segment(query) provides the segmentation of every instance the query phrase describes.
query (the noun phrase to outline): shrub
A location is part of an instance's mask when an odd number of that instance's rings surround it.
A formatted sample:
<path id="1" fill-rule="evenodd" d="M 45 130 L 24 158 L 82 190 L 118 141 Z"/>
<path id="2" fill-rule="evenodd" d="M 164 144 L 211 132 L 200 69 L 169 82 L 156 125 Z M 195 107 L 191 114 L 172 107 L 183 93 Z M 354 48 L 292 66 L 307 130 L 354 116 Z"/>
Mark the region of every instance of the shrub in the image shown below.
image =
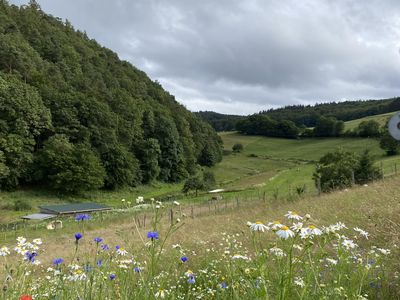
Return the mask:
<path id="1" fill-rule="evenodd" d="M 382 178 L 382 174 L 377 167 L 373 166 L 374 161 L 367 150 L 360 156 L 350 152 L 346 152 L 341 149 L 339 149 L 334 152 L 328 153 L 321 158 L 313 175 L 316 186 L 320 180 L 321 189 L 324 193 L 336 189 L 341 189 L 346 187 L 350 187 L 353 183 L 362 184 L 372 180 Z"/>
<path id="2" fill-rule="evenodd" d="M 14 202 L 14 207 L 12 208 L 16 211 L 24 211 L 29 210 L 33 207 L 25 200 L 19 199 Z"/>
<path id="3" fill-rule="evenodd" d="M 379 137 L 380 135 L 380 127 L 378 122 L 374 120 L 369 120 L 371 121 L 362 121 L 358 126 L 358 130 L 360 138 L 361 137 Z"/>
<path id="4" fill-rule="evenodd" d="M 186 195 L 187 193 L 188 195 L 189 191 L 194 190 L 197 197 L 198 193 L 198 191 L 204 188 L 204 181 L 198 176 L 194 176 L 189 178 L 185 181 L 184 186 L 182 190 Z"/>
<path id="5" fill-rule="evenodd" d="M 388 132 L 385 132 L 382 136 L 380 140 L 380 147 L 384 150 L 385 150 L 387 155 L 389 156 L 398 154 L 400 147 L 400 143 L 393 138 Z"/>
<path id="6" fill-rule="evenodd" d="M 215 177 L 213 172 L 209 171 L 204 171 L 203 174 L 203 189 L 207 189 L 208 190 L 214 187 L 216 183 Z"/>
<path id="7" fill-rule="evenodd" d="M 234 144 L 232 148 L 233 152 L 234 152 L 238 153 L 243 151 L 244 148 L 242 144 L 238 143 Z"/>

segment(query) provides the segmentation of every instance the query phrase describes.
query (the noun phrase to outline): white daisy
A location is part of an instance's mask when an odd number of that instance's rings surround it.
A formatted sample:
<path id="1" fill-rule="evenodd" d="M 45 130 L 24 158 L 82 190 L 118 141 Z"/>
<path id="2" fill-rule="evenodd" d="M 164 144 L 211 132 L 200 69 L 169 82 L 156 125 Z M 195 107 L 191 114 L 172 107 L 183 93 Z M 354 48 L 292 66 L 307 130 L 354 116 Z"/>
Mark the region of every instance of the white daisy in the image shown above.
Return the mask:
<path id="1" fill-rule="evenodd" d="M 351 240 L 349 239 L 344 239 L 346 240 L 343 240 L 342 244 L 347 250 L 355 248 L 358 245 L 356 244 Z"/>
<path id="2" fill-rule="evenodd" d="M 293 237 L 295 235 L 293 231 L 289 229 L 290 228 L 284 225 L 280 227 L 280 228 L 276 233 L 280 238 L 287 239 L 290 237 Z"/>
<path id="3" fill-rule="evenodd" d="M 286 217 L 289 219 L 291 219 L 298 220 L 298 221 L 303 219 L 303 217 L 302 217 L 295 212 L 293 211 L 288 211 L 287 215 L 286 213 L 285 216 Z"/>
<path id="4" fill-rule="evenodd" d="M 118 249 L 117 248 L 116 253 L 122 256 L 124 256 L 129 252 L 127 251 L 123 248 L 122 247 Z"/>
<path id="5" fill-rule="evenodd" d="M 388 249 L 378 248 L 376 249 L 381 253 L 385 255 L 388 255 L 392 252 Z"/>
<path id="6" fill-rule="evenodd" d="M 286 256 L 286 255 L 283 250 L 277 247 L 273 247 L 269 249 L 269 252 L 274 255 L 278 257 L 282 257 Z"/>
<path id="7" fill-rule="evenodd" d="M 303 279 L 299 277 L 295 277 L 293 283 L 298 286 L 300 287 L 304 287 L 305 285 L 304 281 Z"/>
<path id="8" fill-rule="evenodd" d="M 338 262 L 339 261 L 331 258 L 326 258 L 326 261 L 332 265 L 337 265 Z"/>
<path id="9" fill-rule="evenodd" d="M 6 256 L 10 254 L 10 252 L 8 248 L 4 246 L 0 248 L 0 256 Z"/>
<path id="10" fill-rule="evenodd" d="M 17 239 L 16 239 L 18 243 L 19 246 L 21 246 L 25 244 L 26 242 L 26 238 L 22 237 L 17 237 Z"/>
<path id="11" fill-rule="evenodd" d="M 368 239 L 369 234 L 368 232 L 361 229 L 357 227 L 352 229 L 354 229 L 354 231 L 355 231 L 359 233 L 359 234 L 367 239 Z"/>
<path id="12" fill-rule="evenodd" d="M 311 236 L 310 234 L 310 230 L 309 232 L 308 228 L 301 228 L 300 233 L 301 240 L 302 239 L 306 239 L 310 237 Z"/>
<path id="13" fill-rule="evenodd" d="M 236 260 L 238 259 L 247 260 L 251 260 L 246 256 L 238 254 L 236 254 L 232 256 L 232 259 Z"/>
<path id="14" fill-rule="evenodd" d="M 323 232 L 320 229 L 313 225 L 309 225 L 311 226 L 307 226 L 309 227 L 307 228 L 310 234 L 313 235 L 322 235 Z"/>
<path id="15" fill-rule="evenodd" d="M 270 222 L 269 221 L 268 226 L 270 226 L 272 230 L 276 230 L 280 229 L 283 225 L 279 222 L 281 221 L 273 221 L 275 222 Z"/>
<path id="16" fill-rule="evenodd" d="M 35 240 L 34 238 L 32 242 L 37 245 L 41 245 L 42 244 L 42 240 L 40 238 L 36 238 Z"/>
<path id="17" fill-rule="evenodd" d="M 250 229 L 254 231 L 264 232 L 269 230 L 270 228 L 262 223 L 263 222 L 258 221 L 254 223 L 253 222 L 250 226 Z"/>
<path id="18" fill-rule="evenodd" d="M 301 222 L 297 222 L 299 223 L 293 223 L 293 225 L 291 227 L 292 230 L 296 232 L 299 232 L 303 227 L 303 223 Z"/>
<path id="19" fill-rule="evenodd" d="M 157 298 L 162 298 L 162 299 L 166 297 L 167 293 L 165 290 L 161 289 L 155 294 L 156 299 Z"/>

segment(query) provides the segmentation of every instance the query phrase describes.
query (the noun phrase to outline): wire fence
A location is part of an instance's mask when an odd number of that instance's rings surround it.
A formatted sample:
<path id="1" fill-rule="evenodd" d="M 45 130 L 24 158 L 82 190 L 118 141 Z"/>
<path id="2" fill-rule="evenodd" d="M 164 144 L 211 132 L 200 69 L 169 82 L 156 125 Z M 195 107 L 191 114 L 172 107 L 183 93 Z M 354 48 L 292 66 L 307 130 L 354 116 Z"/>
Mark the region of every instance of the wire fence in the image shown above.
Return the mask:
<path id="1" fill-rule="evenodd" d="M 298 190 L 298 187 L 291 187 L 290 184 L 286 187 L 286 191 L 279 190 L 273 191 L 267 191 L 262 188 L 216 194 L 205 194 L 198 197 L 181 195 L 165 197 L 161 199 L 164 206 L 162 209 L 164 218 L 172 224 L 183 218 L 197 218 L 203 216 L 207 216 L 224 213 L 230 210 L 236 210 L 257 203 L 272 203 L 275 201 L 294 201 L 306 196 L 317 196 L 322 194 L 318 184 L 304 184 L 304 190 Z M 127 218 L 132 218 L 140 228 L 150 228 L 152 215 L 151 210 L 146 208 L 138 209 L 135 207 L 127 207 L 99 213 L 92 214 L 93 221 L 99 226 L 109 223 L 125 222 Z M 25 235 L 29 231 L 36 231 L 45 230 L 48 224 L 54 221 L 30 221 L 22 220 L 6 224 L 0 224 L 0 236 L 5 240 L 16 237 L 20 235 Z M 385 166 L 381 163 L 380 168 L 383 175 L 383 179 L 397 175 L 400 171 L 396 162 L 389 166 Z M 78 229 L 79 227 L 72 215 L 67 216 L 61 216 L 56 220 L 61 220 L 64 228 Z M 174 201 L 185 199 L 182 205 L 175 205 Z M 55 228 L 55 231 L 63 230 Z"/>

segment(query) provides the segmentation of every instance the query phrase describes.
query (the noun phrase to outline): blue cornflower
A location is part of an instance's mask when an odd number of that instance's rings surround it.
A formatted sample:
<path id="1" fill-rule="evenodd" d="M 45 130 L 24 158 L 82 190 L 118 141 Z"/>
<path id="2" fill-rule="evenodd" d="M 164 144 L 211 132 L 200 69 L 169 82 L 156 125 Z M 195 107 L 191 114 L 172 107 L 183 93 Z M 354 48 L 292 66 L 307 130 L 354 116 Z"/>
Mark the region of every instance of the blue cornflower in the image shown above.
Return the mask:
<path id="1" fill-rule="evenodd" d="M 76 233 L 75 236 L 76 241 L 78 241 L 84 236 L 80 233 Z"/>
<path id="2" fill-rule="evenodd" d="M 115 248 L 117 250 L 118 250 L 122 247 L 120 245 L 116 245 Z"/>
<path id="3" fill-rule="evenodd" d="M 101 247 L 102 250 L 105 251 L 109 250 L 109 246 L 106 244 L 102 244 Z"/>
<path id="4" fill-rule="evenodd" d="M 183 263 L 187 261 L 189 259 L 185 256 L 183 256 L 182 255 L 181 260 Z"/>
<path id="5" fill-rule="evenodd" d="M 38 254 L 36 252 L 32 252 L 28 251 L 25 254 L 25 256 L 26 260 L 32 263 L 35 261 L 35 258 Z"/>
<path id="6" fill-rule="evenodd" d="M 84 267 L 84 268 L 86 272 L 90 272 L 93 268 L 92 267 L 90 264 L 86 264 Z"/>
<path id="7" fill-rule="evenodd" d="M 141 268 L 137 267 L 135 267 L 134 270 L 135 273 L 137 273 L 141 272 Z"/>
<path id="8" fill-rule="evenodd" d="M 372 289 L 373 288 L 379 289 L 383 286 L 381 284 L 373 282 L 370 282 L 369 285 Z"/>
<path id="9" fill-rule="evenodd" d="M 97 244 L 103 241 L 104 240 L 100 237 L 95 237 L 94 240 L 94 242 L 98 243 Z"/>
<path id="10" fill-rule="evenodd" d="M 110 274 L 109 277 L 110 280 L 114 280 L 116 277 L 116 275 L 114 274 Z"/>
<path id="11" fill-rule="evenodd" d="M 102 266 L 103 262 L 101 259 L 97 261 L 96 264 L 98 266 Z"/>
<path id="12" fill-rule="evenodd" d="M 88 214 L 78 214 L 77 216 L 76 214 L 75 220 L 78 221 L 82 221 L 91 219 L 91 216 Z"/>
<path id="13" fill-rule="evenodd" d="M 195 277 L 193 274 L 188 276 L 189 277 L 188 282 L 190 284 L 194 284 L 195 282 Z"/>
<path id="14" fill-rule="evenodd" d="M 228 287 L 226 283 L 227 282 L 222 282 L 221 284 L 220 282 L 220 286 L 222 289 L 226 289 Z"/>
<path id="15" fill-rule="evenodd" d="M 63 259 L 61 258 L 57 258 L 53 260 L 53 264 L 57 266 L 59 266 L 62 262 L 63 264 Z"/>
<path id="16" fill-rule="evenodd" d="M 147 234 L 147 238 L 151 239 L 154 240 L 152 239 L 157 239 L 159 238 L 158 233 L 159 232 L 153 231 L 149 231 Z"/>

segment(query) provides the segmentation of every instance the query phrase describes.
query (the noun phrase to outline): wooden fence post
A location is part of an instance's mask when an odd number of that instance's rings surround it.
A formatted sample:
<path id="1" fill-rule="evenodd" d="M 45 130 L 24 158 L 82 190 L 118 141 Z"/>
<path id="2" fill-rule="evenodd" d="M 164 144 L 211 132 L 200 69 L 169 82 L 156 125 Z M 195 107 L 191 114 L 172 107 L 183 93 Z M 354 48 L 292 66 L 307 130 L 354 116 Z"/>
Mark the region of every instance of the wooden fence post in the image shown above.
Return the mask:
<path id="1" fill-rule="evenodd" d="M 321 180 L 322 179 L 318 178 L 317 183 L 318 196 L 322 195 L 321 194 Z"/>

